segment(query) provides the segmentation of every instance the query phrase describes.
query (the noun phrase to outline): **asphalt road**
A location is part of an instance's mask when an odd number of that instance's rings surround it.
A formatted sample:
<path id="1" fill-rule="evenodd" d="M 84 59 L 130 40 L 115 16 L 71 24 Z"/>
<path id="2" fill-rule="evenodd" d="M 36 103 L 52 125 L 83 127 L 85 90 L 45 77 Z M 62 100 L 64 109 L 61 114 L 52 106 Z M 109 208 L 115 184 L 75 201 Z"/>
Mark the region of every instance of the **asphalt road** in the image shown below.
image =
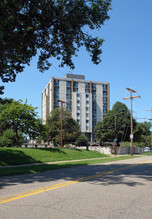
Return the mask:
<path id="1" fill-rule="evenodd" d="M 63 169 L 52 171 L 47 171 L 42 173 L 28 174 L 0 178 L 0 219 L 65 219 L 82 219 L 86 218 L 113 219 L 152 219 L 152 156 L 144 156 L 138 158 L 127 160 L 114 162 L 105 164 L 101 164 Z"/>

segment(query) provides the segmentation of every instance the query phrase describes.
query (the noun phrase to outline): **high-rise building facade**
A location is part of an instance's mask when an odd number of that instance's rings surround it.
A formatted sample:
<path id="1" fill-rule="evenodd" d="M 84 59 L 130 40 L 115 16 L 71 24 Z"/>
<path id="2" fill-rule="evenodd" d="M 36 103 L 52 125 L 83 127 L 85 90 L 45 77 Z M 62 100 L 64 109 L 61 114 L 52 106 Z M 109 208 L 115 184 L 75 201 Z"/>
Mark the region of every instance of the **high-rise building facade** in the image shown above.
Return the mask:
<path id="1" fill-rule="evenodd" d="M 80 124 L 81 130 L 91 142 L 95 141 L 94 129 L 98 121 L 102 121 L 105 115 L 109 110 L 109 83 L 86 81 L 84 75 L 66 74 L 65 78 L 60 78 L 52 77 L 50 81 L 42 93 L 42 119 L 45 123 L 46 118 L 54 108 L 60 107 L 60 102 L 57 100 L 65 101 L 64 107 L 69 110 L 73 118 Z"/>

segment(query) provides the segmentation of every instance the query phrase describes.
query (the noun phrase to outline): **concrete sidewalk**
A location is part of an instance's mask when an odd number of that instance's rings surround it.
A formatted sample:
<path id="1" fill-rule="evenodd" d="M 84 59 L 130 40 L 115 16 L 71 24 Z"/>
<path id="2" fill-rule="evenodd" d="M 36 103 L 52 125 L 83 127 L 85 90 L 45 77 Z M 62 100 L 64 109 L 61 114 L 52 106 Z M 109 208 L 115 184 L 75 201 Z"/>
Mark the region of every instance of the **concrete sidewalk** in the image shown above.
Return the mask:
<path id="1" fill-rule="evenodd" d="M 26 166 L 32 166 L 39 165 L 54 164 L 62 163 L 77 162 L 81 161 L 94 160 L 106 159 L 109 158 L 115 157 L 130 156 L 128 155 L 122 155 L 114 156 L 116 155 L 112 155 L 108 157 L 95 158 L 85 159 L 72 160 L 58 161 L 51 162 L 37 163 L 24 164 L 16 165 L 11 165 L 1 166 L 0 164 L 0 168 L 10 168 L 10 167 L 12 168 Z M 134 155 L 137 156 L 142 156 L 140 155 Z"/>
<path id="2" fill-rule="evenodd" d="M 94 158 L 86 159 L 72 160 L 59 161 L 49 162 L 37 163 L 23 164 L 18 165 L 14 165 L 0 166 L 0 168 L 4 168 L 13 167 L 11 168 L 16 167 L 28 166 L 39 165 L 51 164 L 64 163 L 73 162 L 77 161 L 75 162 L 90 160 L 105 159 L 109 157 L 103 157 L 101 158 Z"/>

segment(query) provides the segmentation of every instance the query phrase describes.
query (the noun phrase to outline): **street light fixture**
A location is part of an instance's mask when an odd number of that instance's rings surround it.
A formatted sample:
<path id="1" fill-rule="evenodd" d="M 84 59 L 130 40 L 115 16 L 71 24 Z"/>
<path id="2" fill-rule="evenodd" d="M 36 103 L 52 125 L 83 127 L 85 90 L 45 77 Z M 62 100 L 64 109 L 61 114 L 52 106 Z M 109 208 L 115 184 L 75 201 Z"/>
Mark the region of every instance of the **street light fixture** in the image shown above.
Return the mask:
<path id="1" fill-rule="evenodd" d="M 66 102 L 58 99 L 57 101 L 61 103 L 61 147 L 63 147 L 63 138 L 62 125 L 63 116 L 62 111 L 63 107 L 63 103 L 67 103 Z"/>

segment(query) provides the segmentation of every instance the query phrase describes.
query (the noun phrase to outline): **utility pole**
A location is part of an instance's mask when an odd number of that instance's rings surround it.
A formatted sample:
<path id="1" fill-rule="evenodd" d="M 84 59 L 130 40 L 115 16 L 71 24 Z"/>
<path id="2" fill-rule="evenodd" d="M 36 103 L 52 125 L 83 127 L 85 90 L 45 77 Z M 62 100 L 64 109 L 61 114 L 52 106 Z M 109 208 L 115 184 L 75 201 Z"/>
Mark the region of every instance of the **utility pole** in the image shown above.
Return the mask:
<path id="1" fill-rule="evenodd" d="M 132 99 L 136 98 L 140 98 L 140 96 L 134 96 L 133 98 L 132 93 L 133 93 L 137 92 L 129 88 L 125 88 L 130 92 L 130 97 L 123 98 L 124 100 L 129 99 L 131 100 L 131 136 L 130 134 L 131 142 L 131 156 L 133 156 L 133 124 L 132 113 L 133 115 L 132 110 Z"/>
<path id="2" fill-rule="evenodd" d="M 152 109 L 150 110 L 145 110 L 147 111 L 151 111 L 151 120 L 150 118 L 151 122 L 151 149 L 152 147 Z"/>
<path id="3" fill-rule="evenodd" d="M 59 100 L 57 101 L 61 103 L 61 147 L 63 147 L 63 137 L 62 126 L 63 114 L 62 115 L 63 109 L 63 103 L 67 103 L 65 101 Z"/>

